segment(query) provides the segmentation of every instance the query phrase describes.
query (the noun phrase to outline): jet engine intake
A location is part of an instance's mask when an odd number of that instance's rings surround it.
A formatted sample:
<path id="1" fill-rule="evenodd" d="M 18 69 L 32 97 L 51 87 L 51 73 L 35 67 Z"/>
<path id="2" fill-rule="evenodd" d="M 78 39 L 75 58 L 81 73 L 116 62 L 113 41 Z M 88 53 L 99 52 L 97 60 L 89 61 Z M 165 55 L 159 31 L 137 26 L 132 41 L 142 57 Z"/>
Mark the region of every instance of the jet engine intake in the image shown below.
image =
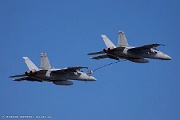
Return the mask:
<path id="1" fill-rule="evenodd" d="M 53 81 L 54 84 L 59 85 L 65 85 L 70 86 L 68 85 L 73 85 L 73 82 L 69 81 Z"/>

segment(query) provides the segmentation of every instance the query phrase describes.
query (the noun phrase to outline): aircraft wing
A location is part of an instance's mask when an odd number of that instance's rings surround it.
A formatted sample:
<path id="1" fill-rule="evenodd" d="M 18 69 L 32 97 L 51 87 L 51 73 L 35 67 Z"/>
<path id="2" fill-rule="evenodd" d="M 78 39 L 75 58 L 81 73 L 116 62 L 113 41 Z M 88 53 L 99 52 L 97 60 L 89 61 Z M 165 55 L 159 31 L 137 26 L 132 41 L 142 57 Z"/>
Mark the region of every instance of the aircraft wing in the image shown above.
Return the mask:
<path id="1" fill-rule="evenodd" d="M 87 67 L 78 66 L 76 67 L 69 67 L 61 69 L 50 70 L 52 71 L 50 72 L 59 73 L 63 73 L 76 72 L 76 71 L 81 69 L 84 68 L 89 68 Z"/>
<path id="2" fill-rule="evenodd" d="M 151 44 L 138 47 L 132 48 L 129 50 L 136 50 L 134 49 L 138 50 L 143 49 L 148 49 L 160 46 L 165 46 L 161 44 L 153 43 L 155 44 Z"/>

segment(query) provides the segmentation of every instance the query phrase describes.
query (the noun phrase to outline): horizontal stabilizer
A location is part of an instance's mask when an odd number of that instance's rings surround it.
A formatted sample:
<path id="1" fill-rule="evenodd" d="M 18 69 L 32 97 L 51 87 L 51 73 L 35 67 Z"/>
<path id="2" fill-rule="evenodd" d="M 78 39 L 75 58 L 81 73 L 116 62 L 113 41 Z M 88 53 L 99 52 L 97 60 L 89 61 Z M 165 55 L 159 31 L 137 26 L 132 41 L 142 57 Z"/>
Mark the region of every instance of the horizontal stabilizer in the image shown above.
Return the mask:
<path id="1" fill-rule="evenodd" d="M 107 54 L 98 56 L 95 57 L 91 57 L 91 59 L 93 59 L 100 60 L 105 58 L 109 58 Z"/>
<path id="2" fill-rule="evenodd" d="M 25 80 L 30 81 L 34 81 L 43 82 L 41 80 L 37 80 L 30 77 L 21 77 L 23 78 L 19 78 L 12 80 L 15 81 L 24 81 Z"/>
<path id="3" fill-rule="evenodd" d="M 28 77 L 24 77 L 22 78 L 15 79 L 12 81 L 21 81 L 28 80 L 30 78 Z"/>
<path id="4" fill-rule="evenodd" d="M 25 80 L 17 79 L 12 80 L 15 81 L 20 81 L 18 82 L 23 81 Z"/>
<path id="5" fill-rule="evenodd" d="M 20 74 L 22 75 L 18 75 L 10 76 L 10 78 L 23 77 L 28 75 L 24 74 Z"/>
<path id="6" fill-rule="evenodd" d="M 103 51 L 98 51 L 100 52 L 95 52 L 87 54 L 88 55 L 93 55 L 102 54 L 106 53 Z"/>

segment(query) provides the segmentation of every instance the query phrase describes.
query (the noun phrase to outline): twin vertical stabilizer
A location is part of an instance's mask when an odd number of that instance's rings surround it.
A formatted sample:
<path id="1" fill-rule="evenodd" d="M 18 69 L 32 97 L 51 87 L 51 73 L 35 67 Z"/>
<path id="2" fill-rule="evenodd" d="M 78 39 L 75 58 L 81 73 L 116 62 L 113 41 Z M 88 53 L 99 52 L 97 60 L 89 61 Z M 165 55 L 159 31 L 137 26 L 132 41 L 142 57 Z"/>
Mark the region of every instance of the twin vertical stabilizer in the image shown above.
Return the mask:
<path id="1" fill-rule="evenodd" d="M 24 58 L 26 65 L 27 63 L 27 67 L 30 69 L 28 70 L 34 70 L 32 69 L 38 70 L 38 67 L 27 57 L 23 57 L 23 60 Z"/>
<path id="2" fill-rule="evenodd" d="M 125 47 L 129 46 L 124 32 L 123 31 L 119 31 L 118 36 L 118 43 L 117 47 Z M 116 46 L 110 41 L 106 35 L 101 35 L 101 36 L 103 39 L 105 43 L 108 48 L 116 48 Z"/>
<path id="3" fill-rule="evenodd" d="M 101 36 L 103 39 L 105 43 L 108 48 L 116 48 L 116 46 L 110 41 L 106 35 L 101 35 Z"/>
<path id="4" fill-rule="evenodd" d="M 46 53 L 41 53 L 41 60 L 40 69 L 46 70 L 51 69 L 51 66 L 48 58 Z"/>
<path id="5" fill-rule="evenodd" d="M 118 36 L 118 46 L 116 47 L 125 47 L 129 46 L 124 32 L 123 31 L 119 31 Z"/>
<path id="6" fill-rule="evenodd" d="M 40 69 L 46 70 L 51 69 L 51 66 L 48 58 L 46 53 L 41 53 L 41 58 Z M 27 68 L 28 66 L 29 70 L 34 70 L 32 69 L 39 70 L 37 66 L 27 57 L 23 57 L 23 60 L 24 58 L 26 65 L 27 63 Z"/>

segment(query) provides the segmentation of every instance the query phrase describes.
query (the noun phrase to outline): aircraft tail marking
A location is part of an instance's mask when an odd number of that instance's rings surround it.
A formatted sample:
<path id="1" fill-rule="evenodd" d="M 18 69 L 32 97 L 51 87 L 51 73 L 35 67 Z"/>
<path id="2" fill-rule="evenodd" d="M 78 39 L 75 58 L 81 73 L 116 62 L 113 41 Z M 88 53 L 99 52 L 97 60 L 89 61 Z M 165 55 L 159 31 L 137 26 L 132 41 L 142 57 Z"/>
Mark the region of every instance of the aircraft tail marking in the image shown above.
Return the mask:
<path id="1" fill-rule="evenodd" d="M 51 66 L 48 58 L 46 53 L 41 53 L 41 60 L 40 69 L 42 69 L 46 70 L 51 69 Z"/>
<path id="2" fill-rule="evenodd" d="M 25 62 L 27 65 L 30 71 L 31 70 L 33 69 L 38 70 L 38 68 L 28 57 L 24 57 L 22 58 L 26 61 Z"/>
<path id="3" fill-rule="evenodd" d="M 118 36 L 118 47 L 124 47 L 129 46 L 124 32 L 123 31 L 119 31 Z"/>
<path id="4" fill-rule="evenodd" d="M 116 48 L 116 46 L 110 41 L 106 35 L 101 35 L 101 36 L 103 39 L 105 43 L 108 48 Z"/>

